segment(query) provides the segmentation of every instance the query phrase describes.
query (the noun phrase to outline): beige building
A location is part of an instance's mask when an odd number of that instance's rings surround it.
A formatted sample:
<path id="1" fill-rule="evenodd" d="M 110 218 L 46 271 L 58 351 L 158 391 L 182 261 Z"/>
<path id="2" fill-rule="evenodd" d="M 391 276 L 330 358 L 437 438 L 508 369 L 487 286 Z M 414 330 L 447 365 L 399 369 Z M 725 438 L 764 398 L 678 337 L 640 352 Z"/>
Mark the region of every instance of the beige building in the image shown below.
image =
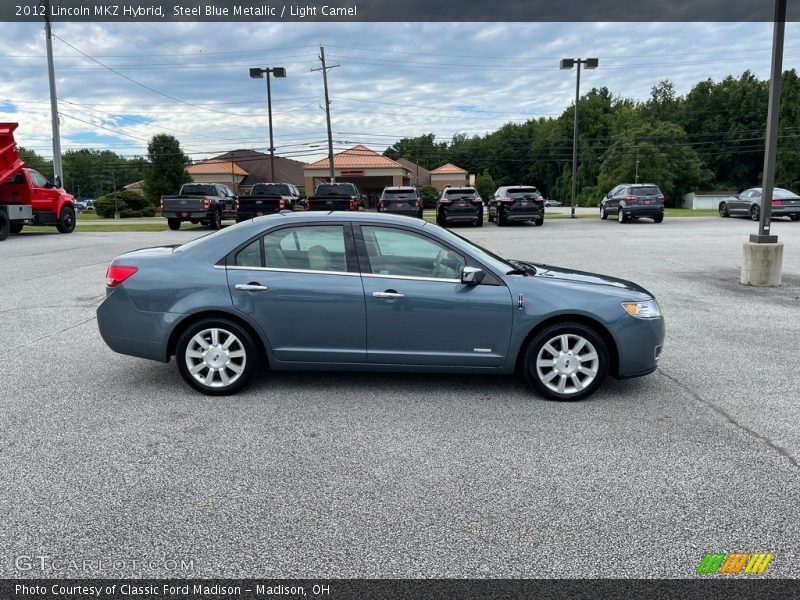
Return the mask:
<path id="1" fill-rule="evenodd" d="M 474 178 L 469 175 L 467 171 L 450 163 L 448 163 L 430 172 L 430 184 L 440 191 L 446 186 L 459 186 L 472 185 Z"/>
<path id="2" fill-rule="evenodd" d="M 194 182 L 199 183 L 215 183 L 225 185 L 231 189 L 234 193 L 238 193 L 241 182 L 249 173 L 231 161 L 224 161 L 207 160 L 189 165 L 186 169 Z"/>
<path id="3" fill-rule="evenodd" d="M 410 172 L 409 168 L 362 145 L 358 145 L 350 149 L 334 155 L 334 174 L 336 182 L 347 182 L 354 183 L 363 193 L 367 193 L 371 200 L 387 186 L 411 185 Z M 329 181 L 330 173 L 328 158 L 304 166 L 304 176 L 306 193 L 312 195 L 315 188 L 318 183 Z"/>

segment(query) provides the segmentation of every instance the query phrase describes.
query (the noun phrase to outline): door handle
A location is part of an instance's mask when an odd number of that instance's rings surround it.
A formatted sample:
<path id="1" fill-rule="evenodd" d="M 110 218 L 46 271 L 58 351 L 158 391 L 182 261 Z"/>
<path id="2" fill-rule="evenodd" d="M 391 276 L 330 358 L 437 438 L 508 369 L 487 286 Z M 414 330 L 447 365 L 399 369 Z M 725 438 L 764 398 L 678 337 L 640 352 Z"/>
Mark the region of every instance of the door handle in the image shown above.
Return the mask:
<path id="1" fill-rule="evenodd" d="M 392 300 L 404 298 L 405 296 L 404 294 L 395 292 L 385 292 L 372 292 L 373 297 L 383 299 L 392 299 Z"/>
<path id="2" fill-rule="evenodd" d="M 252 292 L 259 291 L 264 291 L 268 290 L 268 287 L 254 282 L 252 282 L 247 284 L 243 284 L 239 283 L 234 286 L 236 290 Z"/>

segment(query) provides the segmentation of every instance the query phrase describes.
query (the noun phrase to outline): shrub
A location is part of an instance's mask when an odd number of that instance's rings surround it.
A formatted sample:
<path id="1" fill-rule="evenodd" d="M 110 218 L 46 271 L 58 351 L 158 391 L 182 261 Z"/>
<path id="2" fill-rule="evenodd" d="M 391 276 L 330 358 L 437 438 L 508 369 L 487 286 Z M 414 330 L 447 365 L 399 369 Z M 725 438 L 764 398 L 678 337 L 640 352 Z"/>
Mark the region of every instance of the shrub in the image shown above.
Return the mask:
<path id="1" fill-rule="evenodd" d="M 107 218 L 113 218 L 116 210 L 120 212 L 120 217 L 125 218 L 133 216 L 141 216 L 140 214 L 132 215 L 131 212 L 138 212 L 148 207 L 143 195 L 137 192 L 126 190 L 120 190 L 105 195 L 97 199 L 95 203 L 95 211 L 99 216 Z"/>
<path id="2" fill-rule="evenodd" d="M 419 193 L 423 203 L 423 208 L 428 209 L 435 208 L 440 194 L 436 188 L 430 185 L 424 185 L 419 188 Z"/>

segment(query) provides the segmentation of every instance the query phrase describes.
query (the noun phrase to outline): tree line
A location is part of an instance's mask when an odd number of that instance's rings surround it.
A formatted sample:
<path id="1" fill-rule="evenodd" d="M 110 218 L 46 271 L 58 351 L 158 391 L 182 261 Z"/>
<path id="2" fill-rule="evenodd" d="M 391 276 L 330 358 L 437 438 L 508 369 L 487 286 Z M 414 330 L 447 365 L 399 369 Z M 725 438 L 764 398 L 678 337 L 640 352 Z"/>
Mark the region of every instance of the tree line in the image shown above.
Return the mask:
<path id="1" fill-rule="evenodd" d="M 737 78 L 729 76 L 717 83 L 709 79 L 697 83 L 685 96 L 678 96 L 673 83 L 666 79 L 654 86 L 648 99 L 640 102 L 615 96 L 606 87 L 594 88 L 579 99 L 579 123 L 577 184 L 579 205 L 594 206 L 616 183 L 656 183 L 673 206 L 680 204 L 681 197 L 689 191 L 736 191 L 760 184 L 763 167 L 769 84 L 747 71 Z M 454 135 L 450 141 L 437 141 L 433 133 L 402 139 L 386 149 L 384 155 L 393 159 L 406 158 L 430 170 L 449 162 L 478 175 L 482 187 L 519 184 L 537 186 L 546 197 L 567 201 L 571 195 L 574 104 L 557 117 L 531 119 L 524 123 L 507 123 L 498 130 L 482 136 Z M 794 69 L 783 73 L 776 185 L 800 192 L 800 79 Z"/>

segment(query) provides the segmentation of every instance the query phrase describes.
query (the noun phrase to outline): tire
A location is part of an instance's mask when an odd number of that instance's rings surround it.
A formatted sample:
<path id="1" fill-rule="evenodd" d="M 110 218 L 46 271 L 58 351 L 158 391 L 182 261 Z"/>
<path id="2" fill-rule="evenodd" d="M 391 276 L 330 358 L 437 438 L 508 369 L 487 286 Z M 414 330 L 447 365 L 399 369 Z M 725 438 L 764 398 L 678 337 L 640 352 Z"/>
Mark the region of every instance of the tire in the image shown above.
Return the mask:
<path id="1" fill-rule="evenodd" d="M 625 223 L 628 220 L 624 215 L 622 208 L 618 209 L 617 218 L 618 222 L 621 224 Z"/>
<path id="2" fill-rule="evenodd" d="M 791 222 L 792 221 L 796 221 L 800 220 L 800 215 L 794 214 L 792 215 L 790 215 Z"/>
<path id="3" fill-rule="evenodd" d="M 664 215 L 660 215 L 653 217 L 654 224 L 655 223 L 659 223 L 663 222 L 664 218 Z"/>
<path id="4" fill-rule="evenodd" d="M 720 217 L 726 218 L 730 217 L 730 213 L 727 205 L 725 202 L 721 202 L 719 206 L 719 213 Z"/>
<path id="5" fill-rule="evenodd" d="M 206 395 L 219 396 L 234 394 L 243 388 L 253 376 L 261 361 L 261 357 L 255 342 L 249 333 L 236 323 L 223 319 L 204 319 L 190 325 L 181 335 L 176 345 L 176 360 L 180 374 L 190 386 Z"/>
<path id="6" fill-rule="evenodd" d="M 588 397 L 601 385 L 608 371 L 609 360 L 606 344 L 594 329 L 579 323 L 565 322 L 552 325 L 539 332 L 531 341 L 526 350 L 524 360 L 524 374 L 526 382 L 532 389 L 550 400 L 563 401 L 575 401 Z M 575 356 L 579 357 L 576 364 Z"/>
<path id="7" fill-rule="evenodd" d="M 437 213 L 436 220 L 437 225 L 438 225 L 442 227 L 446 227 L 446 221 L 443 217 L 438 214 Z"/>
<path id="8" fill-rule="evenodd" d="M 176 231 L 180 229 L 181 224 L 181 220 L 177 218 L 168 218 L 168 226 L 170 230 Z"/>
<path id="9" fill-rule="evenodd" d="M 208 225 L 209 229 L 216 231 L 217 230 L 221 229 L 222 223 L 222 216 L 220 212 L 215 210 L 212 215 Z"/>
<path id="10" fill-rule="evenodd" d="M 195 225 L 199 224 L 201 222 L 197 219 L 191 219 L 190 222 Z"/>
<path id="11" fill-rule="evenodd" d="M 10 220 L 5 212 L 0 212 L 0 241 L 5 240 L 8 236 L 10 232 Z"/>
<path id="12" fill-rule="evenodd" d="M 74 209 L 67 206 L 62 209 L 61 215 L 56 227 L 59 232 L 65 234 L 72 233 L 75 228 L 76 222 Z"/>
<path id="13" fill-rule="evenodd" d="M 484 225 L 483 212 L 481 212 L 475 224 L 475 227 L 481 227 Z"/>
<path id="14" fill-rule="evenodd" d="M 600 218 L 603 220 L 607 220 L 608 216 L 608 214 L 605 208 L 606 207 L 601 207 L 600 210 Z"/>
<path id="15" fill-rule="evenodd" d="M 537 226 L 542 226 L 544 222 L 544 217 L 534 220 L 534 225 Z"/>
<path id="16" fill-rule="evenodd" d="M 19 234 L 22 230 L 24 226 L 24 223 L 20 222 L 11 222 L 10 225 L 10 233 L 13 234 Z"/>
<path id="17" fill-rule="evenodd" d="M 490 211 L 487 218 L 490 223 L 494 222 L 495 220 L 493 217 L 491 212 Z"/>
<path id="18" fill-rule="evenodd" d="M 753 221 L 759 221 L 760 219 L 760 210 L 759 206 L 755 205 L 753 205 L 750 210 L 750 219 Z"/>
<path id="19" fill-rule="evenodd" d="M 497 225 L 500 226 L 506 226 L 508 223 L 506 217 L 503 216 L 498 213 L 497 220 Z"/>

